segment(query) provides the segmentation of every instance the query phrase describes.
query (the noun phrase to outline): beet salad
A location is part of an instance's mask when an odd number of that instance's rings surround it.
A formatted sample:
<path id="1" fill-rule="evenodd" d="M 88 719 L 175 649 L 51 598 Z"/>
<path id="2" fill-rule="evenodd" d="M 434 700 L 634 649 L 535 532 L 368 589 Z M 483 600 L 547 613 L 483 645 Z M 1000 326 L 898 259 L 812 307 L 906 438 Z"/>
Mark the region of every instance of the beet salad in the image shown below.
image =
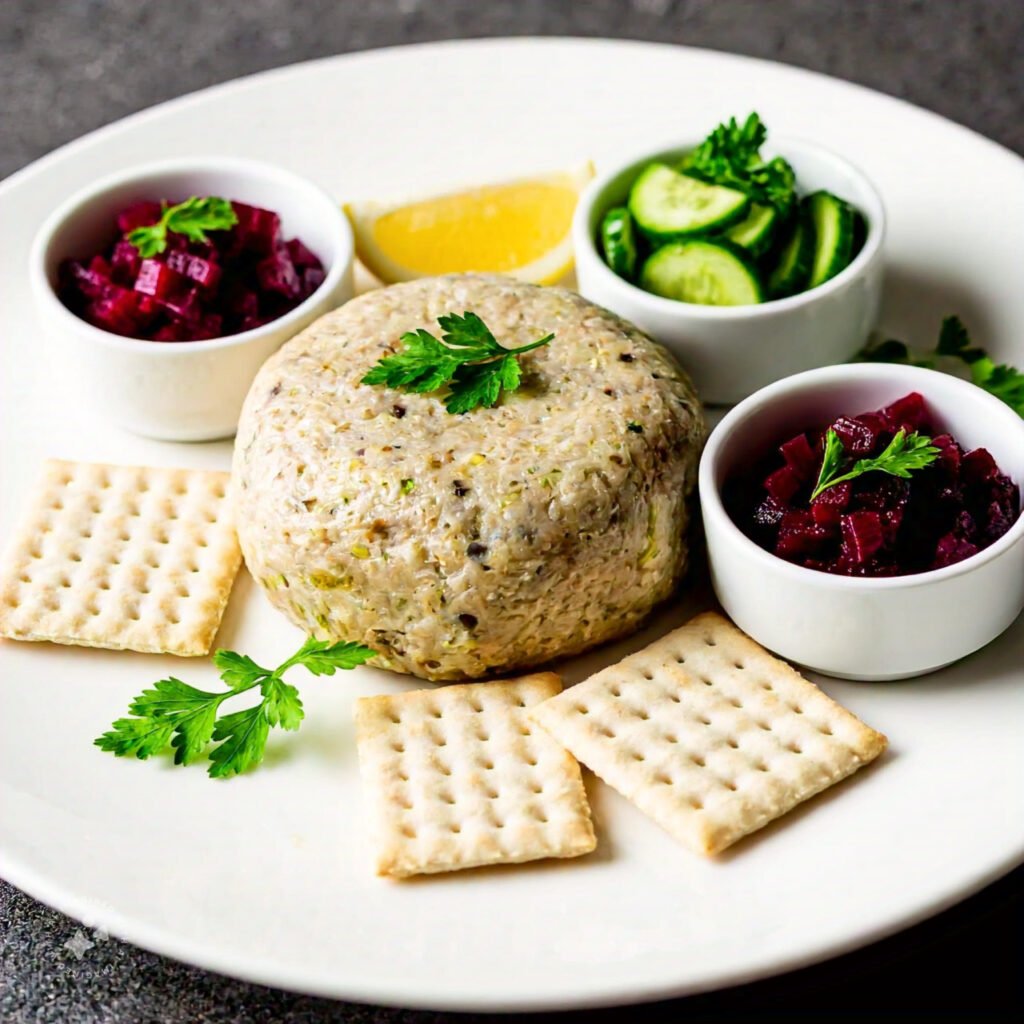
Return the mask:
<path id="1" fill-rule="evenodd" d="M 273 211 L 216 197 L 193 197 L 175 205 L 153 201 L 134 202 L 117 215 L 109 246 L 88 258 L 66 260 L 59 269 L 58 296 L 71 311 L 94 326 L 121 336 L 165 342 L 184 342 L 216 338 L 254 329 L 289 312 L 314 292 L 326 278 L 322 262 L 300 239 L 283 240 L 279 215 Z"/>
<path id="2" fill-rule="evenodd" d="M 1021 513 L 1019 487 L 999 468 L 986 448 L 964 449 L 951 435 L 937 431 L 923 397 L 914 391 L 881 410 L 837 418 L 832 424 L 790 437 L 747 472 L 726 483 L 724 498 L 730 516 L 751 539 L 768 551 L 798 565 L 835 574 L 868 577 L 914 574 L 960 562 L 992 544 L 1007 532 Z"/>

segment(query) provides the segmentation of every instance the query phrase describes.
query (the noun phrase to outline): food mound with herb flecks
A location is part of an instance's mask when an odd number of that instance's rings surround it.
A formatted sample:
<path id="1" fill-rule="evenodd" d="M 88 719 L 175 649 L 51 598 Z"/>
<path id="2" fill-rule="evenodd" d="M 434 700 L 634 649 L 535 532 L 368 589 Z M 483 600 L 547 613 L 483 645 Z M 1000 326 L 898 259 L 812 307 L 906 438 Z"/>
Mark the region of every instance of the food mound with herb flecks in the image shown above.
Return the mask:
<path id="1" fill-rule="evenodd" d="M 688 379 L 671 355 L 632 326 L 567 290 L 528 285 L 497 276 L 455 275 L 396 285 L 366 294 L 321 319 L 284 346 L 261 370 L 246 401 L 236 442 L 234 476 L 240 539 L 249 569 L 273 603 L 298 625 L 322 638 L 344 638 L 376 649 L 389 667 L 433 679 L 474 679 L 539 664 L 627 633 L 675 588 L 687 561 L 688 504 L 704 434 L 703 414 Z"/>

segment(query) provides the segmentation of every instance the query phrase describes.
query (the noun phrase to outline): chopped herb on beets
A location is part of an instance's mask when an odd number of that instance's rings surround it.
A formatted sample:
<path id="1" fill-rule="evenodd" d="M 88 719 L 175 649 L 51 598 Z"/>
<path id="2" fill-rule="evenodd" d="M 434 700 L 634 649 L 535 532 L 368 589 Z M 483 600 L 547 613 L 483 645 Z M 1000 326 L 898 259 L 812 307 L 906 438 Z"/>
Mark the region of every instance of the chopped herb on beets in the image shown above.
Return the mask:
<path id="1" fill-rule="evenodd" d="M 902 478 L 909 478 L 912 471 L 923 468 L 933 463 L 941 451 L 932 444 L 932 439 L 914 432 L 908 435 L 904 429 L 900 429 L 886 448 L 875 458 L 863 458 L 853 463 L 846 471 L 841 473 L 845 452 L 843 444 L 835 430 L 830 427 L 826 434 L 822 466 L 814 489 L 811 494 L 811 502 L 828 488 L 856 478 L 868 472 L 878 471 Z"/>
<path id="2" fill-rule="evenodd" d="M 184 235 L 191 242 L 206 243 L 210 240 L 205 232 L 229 229 L 238 223 L 238 218 L 229 200 L 218 197 L 201 198 L 194 196 L 172 207 L 163 202 L 161 217 L 155 224 L 136 227 L 128 233 L 127 239 L 139 252 L 142 257 L 149 258 L 165 251 L 168 245 L 167 233 L 172 232 Z"/>

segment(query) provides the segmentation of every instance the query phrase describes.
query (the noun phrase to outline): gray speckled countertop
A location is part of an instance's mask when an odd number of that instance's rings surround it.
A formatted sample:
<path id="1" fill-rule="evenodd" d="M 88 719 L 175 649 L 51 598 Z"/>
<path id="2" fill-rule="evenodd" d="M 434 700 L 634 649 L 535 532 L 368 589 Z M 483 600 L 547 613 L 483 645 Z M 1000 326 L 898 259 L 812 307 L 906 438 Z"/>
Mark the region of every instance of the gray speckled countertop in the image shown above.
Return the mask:
<path id="1" fill-rule="evenodd" d="M 457 37 L 542 34 L 613 36 L 683 43 L 778 59 L 860 82 L 943 114 L 1024 153 L 1024 5 L 1018 0 L 614 0 L 369 0 L 249 0 L 239 4 L 192 0 L 4 0 L 0 5 L 0 175 L 7 175 L 62 143 L 131 112 L 210 84 L 294 61 L 391 44 Z M 1024 878 L 1020 869 L 959 907 L 889 940 L 823 965 L 742 988 L 663 1004 L 658 1009 L 696 1021 L 748 1018 L 862 1020 L 880 1014 L 928 1020 L 1005 1020 L 1024 1010 L 1019 958 L 1024 936 L 1021 896 Z M 249 985 L 176 963 L 94 933 L 0 882 L 0 1020 L 7 1022 L 285 1022 L 346 1021 L 386 1024 L 447 1020 L 455 1015 L 398 1011 L 324 1001 Z M 632 1020 L 637 1011 L 613 1010 L 578 1015 L 585 1019 Z"/>

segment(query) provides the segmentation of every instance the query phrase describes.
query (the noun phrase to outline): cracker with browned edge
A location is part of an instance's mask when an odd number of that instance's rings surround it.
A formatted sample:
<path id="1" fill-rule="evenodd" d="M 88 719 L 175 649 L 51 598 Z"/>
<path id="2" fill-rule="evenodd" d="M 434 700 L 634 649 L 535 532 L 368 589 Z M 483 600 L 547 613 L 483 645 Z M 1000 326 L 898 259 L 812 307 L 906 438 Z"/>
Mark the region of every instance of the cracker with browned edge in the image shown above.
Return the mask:
<path id="1" fill-rule="evenodd" d="M 593 851 L 596 842 L 578 764 L 558 743 L 527 719 L 527 709 L 561 691 L 560 678 L 550 672 L 503 681 L 465 684 L 359 699 L 356 704 L 357 744 L 362 777 L 376 832 L 376 867 L 378 874 L 399 877 L 547 858 L 573 857 Z"/>
<path id="2" fill-rule="evenodd" d="M 886 738 L 860 721 L 787 664 L 771 655 L 721 616 L 709 612 L 530 711 L 531 717 L 587 766 L 686 846 L 703 854 L 715 854 L 878 757 L 886 747 Z"/>
<path id="3" fill-rule="evenodd" d="M 0 636 L 15 639 L 190 656 L 209 653 L 241 561 L 228 494 L 229 474 L 223 472 L 90 464 L 48 459 L 42 475 L 30 494 L 27 510 L 0 567 Z"/>

